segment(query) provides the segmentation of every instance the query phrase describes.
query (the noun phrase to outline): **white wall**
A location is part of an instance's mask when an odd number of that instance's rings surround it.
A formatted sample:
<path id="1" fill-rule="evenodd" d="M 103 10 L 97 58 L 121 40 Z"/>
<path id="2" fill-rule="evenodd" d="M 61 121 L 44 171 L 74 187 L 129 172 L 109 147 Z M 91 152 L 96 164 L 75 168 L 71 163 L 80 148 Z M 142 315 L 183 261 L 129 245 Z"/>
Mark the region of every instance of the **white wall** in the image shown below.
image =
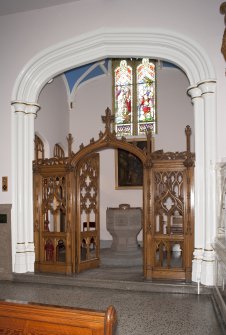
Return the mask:
<path id="1" fill-rule="evenodd" d="M 97 77 L 97 79 L 86 82 L 78 88 L 73 105 L 73 109 L 69 112 L 70 116 L 70 131 L 74 137 L 73 148 L 74 152 L 78 151 L 80 144 L 82 143 L 85 145 L 89 144 L 91 138 L 97 139 L 100 130 L 104 131 L 104 125 L 102 122 L 101 115 L 104 115 L 107 107 L 111 109 L 112 101 L 111 97 L 112 89 L 111 76 L 104 76 Z"/>
<path id="2" fill-rule="evenodd" d="M 67 99 L 67 95 L 65 85 L 62 76 L 57 76 L 51 83 L 46 85 L 43 89 L 39 97 L 38 103 L 40 104 L 41 108 L 35 121 L 35 130 L 41 137 L 45 139 L 49 146 L 50 150 L 50 157 L 53 157 L 53 153 L 54 145 L 57 143 L 61 144 L 65 150 L 65 154 L 67 154 L 67 143 L 66 138 L 69 132 L 69 116 Z M 44 157 L 48 158 L 48 154 Z"/>
<path id="3" fill-rule="evenodd" d="M 157 101 L 158 133 L 155 137 L 155 150 L 163 149 L 165 151 L 186 151 L 186 144 L 185 127 L 189 124 L 192 130 L 191 143 L 191 150 L 194 151 L 194 120 L 193 109 L 190 98 L 186 95 L 186 90 L 189 85 L 189 81 L 184 72 L 179 69 L 173 68 L 164 68 L 158 71 L 157 94 Z"/>

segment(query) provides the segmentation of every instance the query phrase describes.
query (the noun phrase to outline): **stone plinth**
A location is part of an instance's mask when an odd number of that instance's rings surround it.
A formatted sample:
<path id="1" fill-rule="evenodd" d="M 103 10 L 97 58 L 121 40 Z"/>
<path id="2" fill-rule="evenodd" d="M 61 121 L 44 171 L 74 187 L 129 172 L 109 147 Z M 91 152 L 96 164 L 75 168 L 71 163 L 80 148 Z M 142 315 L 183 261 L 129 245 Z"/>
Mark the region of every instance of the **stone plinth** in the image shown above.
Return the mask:
<path id="1" fill-rule="evenodd" d="M 12 257 L 11 230 L 11 204 L 0 204 L 0 234 L 1 238 L 0 259 L 0 280 L 11 280 L 12 278 Z"/>

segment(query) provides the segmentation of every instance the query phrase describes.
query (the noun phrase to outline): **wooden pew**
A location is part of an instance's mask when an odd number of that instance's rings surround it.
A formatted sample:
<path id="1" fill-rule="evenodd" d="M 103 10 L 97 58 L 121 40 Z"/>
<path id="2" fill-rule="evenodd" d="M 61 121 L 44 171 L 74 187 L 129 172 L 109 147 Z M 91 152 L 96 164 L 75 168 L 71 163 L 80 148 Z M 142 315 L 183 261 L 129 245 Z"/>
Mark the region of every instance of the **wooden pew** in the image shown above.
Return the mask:
<path id="1" fill-rule="evenodd" d="M 106 311 L 100 311 L 85 309 L 81 309 L 66 307 L 60 307 L 49 305 L 45 305 L 29 303 L 9 301 L 0 301 L 0 334 L 35 335 L 64 335 L 68 334 L 73 335 L 114 335 L 114 331 L 116 323 L 116 312 L 114 306 L 109 306 Z"/>

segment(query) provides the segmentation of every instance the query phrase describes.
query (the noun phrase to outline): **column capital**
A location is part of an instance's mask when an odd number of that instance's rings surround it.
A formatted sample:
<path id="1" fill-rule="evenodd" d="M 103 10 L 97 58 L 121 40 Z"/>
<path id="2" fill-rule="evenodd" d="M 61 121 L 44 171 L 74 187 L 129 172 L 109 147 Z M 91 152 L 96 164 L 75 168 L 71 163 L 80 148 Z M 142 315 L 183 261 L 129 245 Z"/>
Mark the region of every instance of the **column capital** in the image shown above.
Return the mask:
<path id="1" fill-rule="evenodd" d="M 216 81 L 217 80 L 212 79 L 208 80 L 202 81 L 197 84 L 197 87 L 201 89 L 202 95 L 208 93 L 215 93 L 216 87 Z"/>
<path id="2" fill-rule="evenodd" d="M 27 115 L 28 115 L 32 114 L 36 116 L 38 111 L 40 110 L 40 105 L 39 105 L 35 103 L 31 103 L 19 101 L 12 101 L 11 104 L 13 106 L 15 113 L 21 112 Z"/>
<path id="3" fill-rule="evenodd" d="M 17 113 L 21 112 L 24 113 L 25 113 L 26 105 L 25 103 L 18 101 L 15 101 L 11 102 L 12 107 L 14 108 L 14 112 Z"/>
<path id="4" fill-rule="evenodd" d="M 36 116 L 37 116 L 37 113 L 40 109 L 41 108 L 40 105 L 33 103 L 27 103 L 26 105 L 26 109 L 25 111 L 28 116 L 28 114 L 32 114 Z"/>
<path id="5" fill-rule="evenodd" d="M 202 91 L 196 86 L 190 86 L 189 88 L 188 86 L 187 93 L 191 98 L 193 100 L 195 98 L 200 98 L 202 94 Z"/>

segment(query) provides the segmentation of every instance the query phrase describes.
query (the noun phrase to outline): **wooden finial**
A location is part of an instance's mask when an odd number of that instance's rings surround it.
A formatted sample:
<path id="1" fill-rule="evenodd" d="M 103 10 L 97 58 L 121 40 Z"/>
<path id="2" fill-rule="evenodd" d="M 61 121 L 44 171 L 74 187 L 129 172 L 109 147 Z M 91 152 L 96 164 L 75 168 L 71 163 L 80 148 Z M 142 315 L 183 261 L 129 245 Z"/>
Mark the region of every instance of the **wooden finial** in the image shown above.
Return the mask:
<path id="1" fill-rule="evenodd" d="M 152 168 L 153 164 L 151 156 L 152 150 L 152 131 L 151 129 L 147 129 L 146 131 L 147 143 L 147 152 L 146 161 L 144 165 L 144 167 L 148 169 Z"/>
<path id="2" fill-rule="evenodd" d="M 152 152 L 152 129 L 149 128 L 146 132 L 147 142 L 147 152 L 151 154 Z"/>
<path id="3" fill-rule="evenodd" d="M 67 138 L 68 144 L 68 156 L 71 157 L 72 155 L 72 148 L 73 138 L 71 134 L 70 132 Z"/>
<path id="4" fill-rule="evenodd" d="M 185 129 L 186 139 L 186 148 L 187 152 L 190 152 L 191 151 L 190 146 L 191 130 L 191 128 L 188 124 Z"/>
<path id="5" fill-rule="evenodd" d="M 114 121 L 114 115 L 111 114 L 111 111 L 108 107 L 105 111 L 105 116 L 102 116 L 102 120 L 104 124 L 105 122 L 105 129 L 110 132 L 111 123 L 115 122 Z"/>

